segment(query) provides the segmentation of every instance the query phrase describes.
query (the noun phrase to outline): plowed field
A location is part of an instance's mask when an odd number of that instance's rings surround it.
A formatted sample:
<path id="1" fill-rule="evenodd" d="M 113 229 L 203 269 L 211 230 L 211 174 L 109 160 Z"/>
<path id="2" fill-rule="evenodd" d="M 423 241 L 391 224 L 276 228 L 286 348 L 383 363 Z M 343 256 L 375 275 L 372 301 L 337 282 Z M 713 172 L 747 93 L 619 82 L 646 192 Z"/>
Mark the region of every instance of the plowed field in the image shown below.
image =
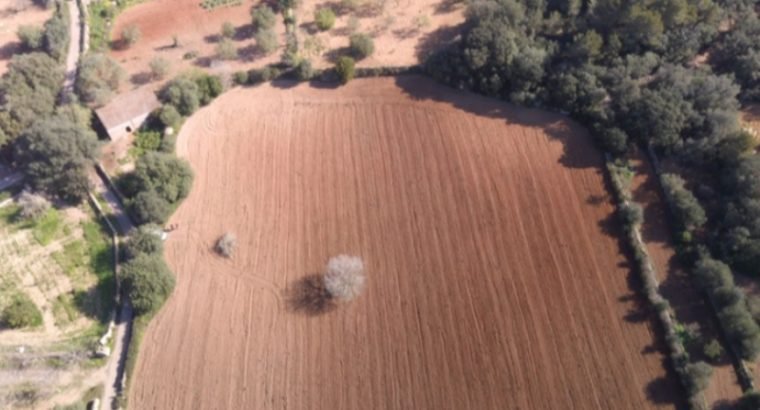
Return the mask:
<path id="1" fill-rule="evenodd" d="M 358 80 L 335 90 L 283 84 L 232 90 L 188 120 L 179 136 L 178 151 L 191 162 L 197 174 L 191 194 L 170 221 L 180 226 L 166 242 L 169 263 L 179 277 L 176 291 L 148 329 L 130 390 L 129 405 L 141 409 L 235 408 L 256 409 L 626 409 L 673 408 L 680 393 L 674 378 L 667 374 L 655 330 L 634 289 L 639 288 L 618 245 L 612 207 L 601 174 L 602 158 L 583 130 L 560 115 L 521 108 L 439 86 L 421 77 Z M 363 257 L 369 281 L 364 294 L 350 304 L 334 307 L 313 302 L 308 280 L 321 270 L 328 258 L 343 252 Z M 230 260 L 216 256 L 211 249 L 216 239 L 228 230 L 238 236 L 238 249 Z"/>

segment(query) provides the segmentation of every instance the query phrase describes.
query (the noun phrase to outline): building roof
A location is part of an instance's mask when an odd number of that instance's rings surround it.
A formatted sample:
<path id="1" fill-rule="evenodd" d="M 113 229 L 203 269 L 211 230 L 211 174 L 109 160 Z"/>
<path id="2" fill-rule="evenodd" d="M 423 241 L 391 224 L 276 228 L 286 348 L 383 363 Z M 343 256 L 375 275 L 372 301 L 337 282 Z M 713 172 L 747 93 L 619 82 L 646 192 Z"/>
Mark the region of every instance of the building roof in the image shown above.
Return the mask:
<path id="1" fill-rule="evenodd" d="M 144 87 L 124 93 L 120 94 L 114 98 L 106 105 L 96 110 L 97 115 L 107 131 L 109 131 L 115 127 L 151 112 L 161 106 L 161 105 L 153 91 Z"/>

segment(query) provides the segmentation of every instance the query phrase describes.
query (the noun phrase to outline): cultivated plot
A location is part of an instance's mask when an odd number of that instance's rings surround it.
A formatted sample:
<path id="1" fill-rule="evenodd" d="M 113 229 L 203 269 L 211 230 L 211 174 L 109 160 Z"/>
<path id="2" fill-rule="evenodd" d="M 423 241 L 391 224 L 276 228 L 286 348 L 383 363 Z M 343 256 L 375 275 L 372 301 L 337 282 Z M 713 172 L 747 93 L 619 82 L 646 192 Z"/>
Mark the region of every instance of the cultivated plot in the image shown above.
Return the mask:
<path id="1" fill-rule="evenodd" d="M 134 408 L 379 409 L 465 409 L 544 408 L 623 409 L 672 408 L 681 392 L 667 371 L 656 333 L 635 290 L 639 286 L 620 250 L 612 203 L 604 187 L 601 156 L 583 130 L 560 115 L 526 109 L 443 88 L 420 76 L 355 81 L 335 90 L 283 83 L 230 91 L 188 120 L 179 136 L 178 152 L 192 163 L 196 176 L 191 194 L 170 221 L 178 226 L 167 242 L 167 259 L 179 278 L 175 293 L 147 330 L 128 401 Z M 364 294 L 347 306 L 315 303 L 312 280 L 330 257 L 343 252 L 363 257 L 368 280 Z M 212 247 L 224 232 L 234 232 L 238 245 L 232 258 L 219 257 Z"/>

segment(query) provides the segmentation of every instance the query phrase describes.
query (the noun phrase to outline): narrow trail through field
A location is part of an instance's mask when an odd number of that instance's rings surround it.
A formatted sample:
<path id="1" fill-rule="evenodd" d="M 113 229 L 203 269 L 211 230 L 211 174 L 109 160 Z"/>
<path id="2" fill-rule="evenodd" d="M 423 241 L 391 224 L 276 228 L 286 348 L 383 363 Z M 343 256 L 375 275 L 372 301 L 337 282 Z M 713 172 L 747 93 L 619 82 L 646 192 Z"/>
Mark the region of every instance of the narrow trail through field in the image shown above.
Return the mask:
<path id="1" fill-rule="evenodd" d="M 359 80 L 334 90 L 282 84 L 232 90 L 185 122 L 177 144 L 178 153 L 190 161 L 196 174 L 192 192 L 170 221 L 181 226 L 167 241 L 167 258 L 178 279 L 177 289 L 146 332 L 130 393 L 129 404 L 138 408 L 362 409 L 556 409 L 642 409 L 679 407 L 680 389 L 667 368 L 659 338 L 637 292 L 639 286 L 618 244 L 619 233 L 601 170 L 602 160 L 583 129 L 560 115 L 526 109 L 438 86 L 422 76 Z M 343 252 L 363 257 L 369 280 L 365 294 L 348 306 L 306 305 L 291 296 L 319 274 L 328 258 Z M 219 257 L 211 250 L 216 239 L 226 232 L 236 233 L 239 248 L 230 260 Z"/>

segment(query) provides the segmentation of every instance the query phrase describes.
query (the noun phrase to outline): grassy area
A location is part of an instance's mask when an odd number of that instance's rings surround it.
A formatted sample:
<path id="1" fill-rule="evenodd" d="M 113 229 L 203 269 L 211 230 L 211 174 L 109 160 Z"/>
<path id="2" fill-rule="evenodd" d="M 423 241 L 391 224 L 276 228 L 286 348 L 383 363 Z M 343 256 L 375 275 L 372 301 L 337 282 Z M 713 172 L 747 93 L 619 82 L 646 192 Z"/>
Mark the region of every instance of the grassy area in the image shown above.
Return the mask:
<path id="1" fill-rule="evenodd" d="M 115 2 L 108 0 L 98 0 L 89 4 L 88 9 L 88 20 L 90 31 L 90 48 L 95 51 L 107 51 L 111 45 L 111 29 L 113 22 L 120 12 L 132 5 L 140 3 L 140 0 L 118 0 Z"/>
<path id="2" fill-rule="evenodd" d="M 87 410 L 87 404 L 96 398 L 102 397 L 104 389 L 104 385 L 100 384 L 87 390 L 77 402 L 62 406 L 57 406 L 52 409 L 55 410 Z"/>
<path id="3" fill-rule="evenodd" d="M 203 9 L 207 10 L 211 10 L 219 7 L 228 6 L 236 6 L 242 4 L 242 0 L 203 0 L 200 4 Z"/>
<path id="4" fill-rule="evenodd" d="M 41 217 L 32 222 L 32 235 L 37 240 L 40 245 L 45 246 L 51 243 L 63 229 L 63 223 L 60 214 L 57 210 L 51 208 Z"/>
<path id="5" fill-rule="evenodd" d="M 17 221 L 20 210 L 20 207 L 14 204 L 15 205 L 11 205 L 0 207 L 0 226 L 4 225 L 7 226 L 12 224 Z"/>
<path id="6" fill-rule="evenodd" d="M 79 314 L 77 307 L 75 306 L 73 294 L 68 293 L 59 295 L 53 302 L 52 307 L 53 315 L 57 326 L 64 326 L 75 320 Z"/>

